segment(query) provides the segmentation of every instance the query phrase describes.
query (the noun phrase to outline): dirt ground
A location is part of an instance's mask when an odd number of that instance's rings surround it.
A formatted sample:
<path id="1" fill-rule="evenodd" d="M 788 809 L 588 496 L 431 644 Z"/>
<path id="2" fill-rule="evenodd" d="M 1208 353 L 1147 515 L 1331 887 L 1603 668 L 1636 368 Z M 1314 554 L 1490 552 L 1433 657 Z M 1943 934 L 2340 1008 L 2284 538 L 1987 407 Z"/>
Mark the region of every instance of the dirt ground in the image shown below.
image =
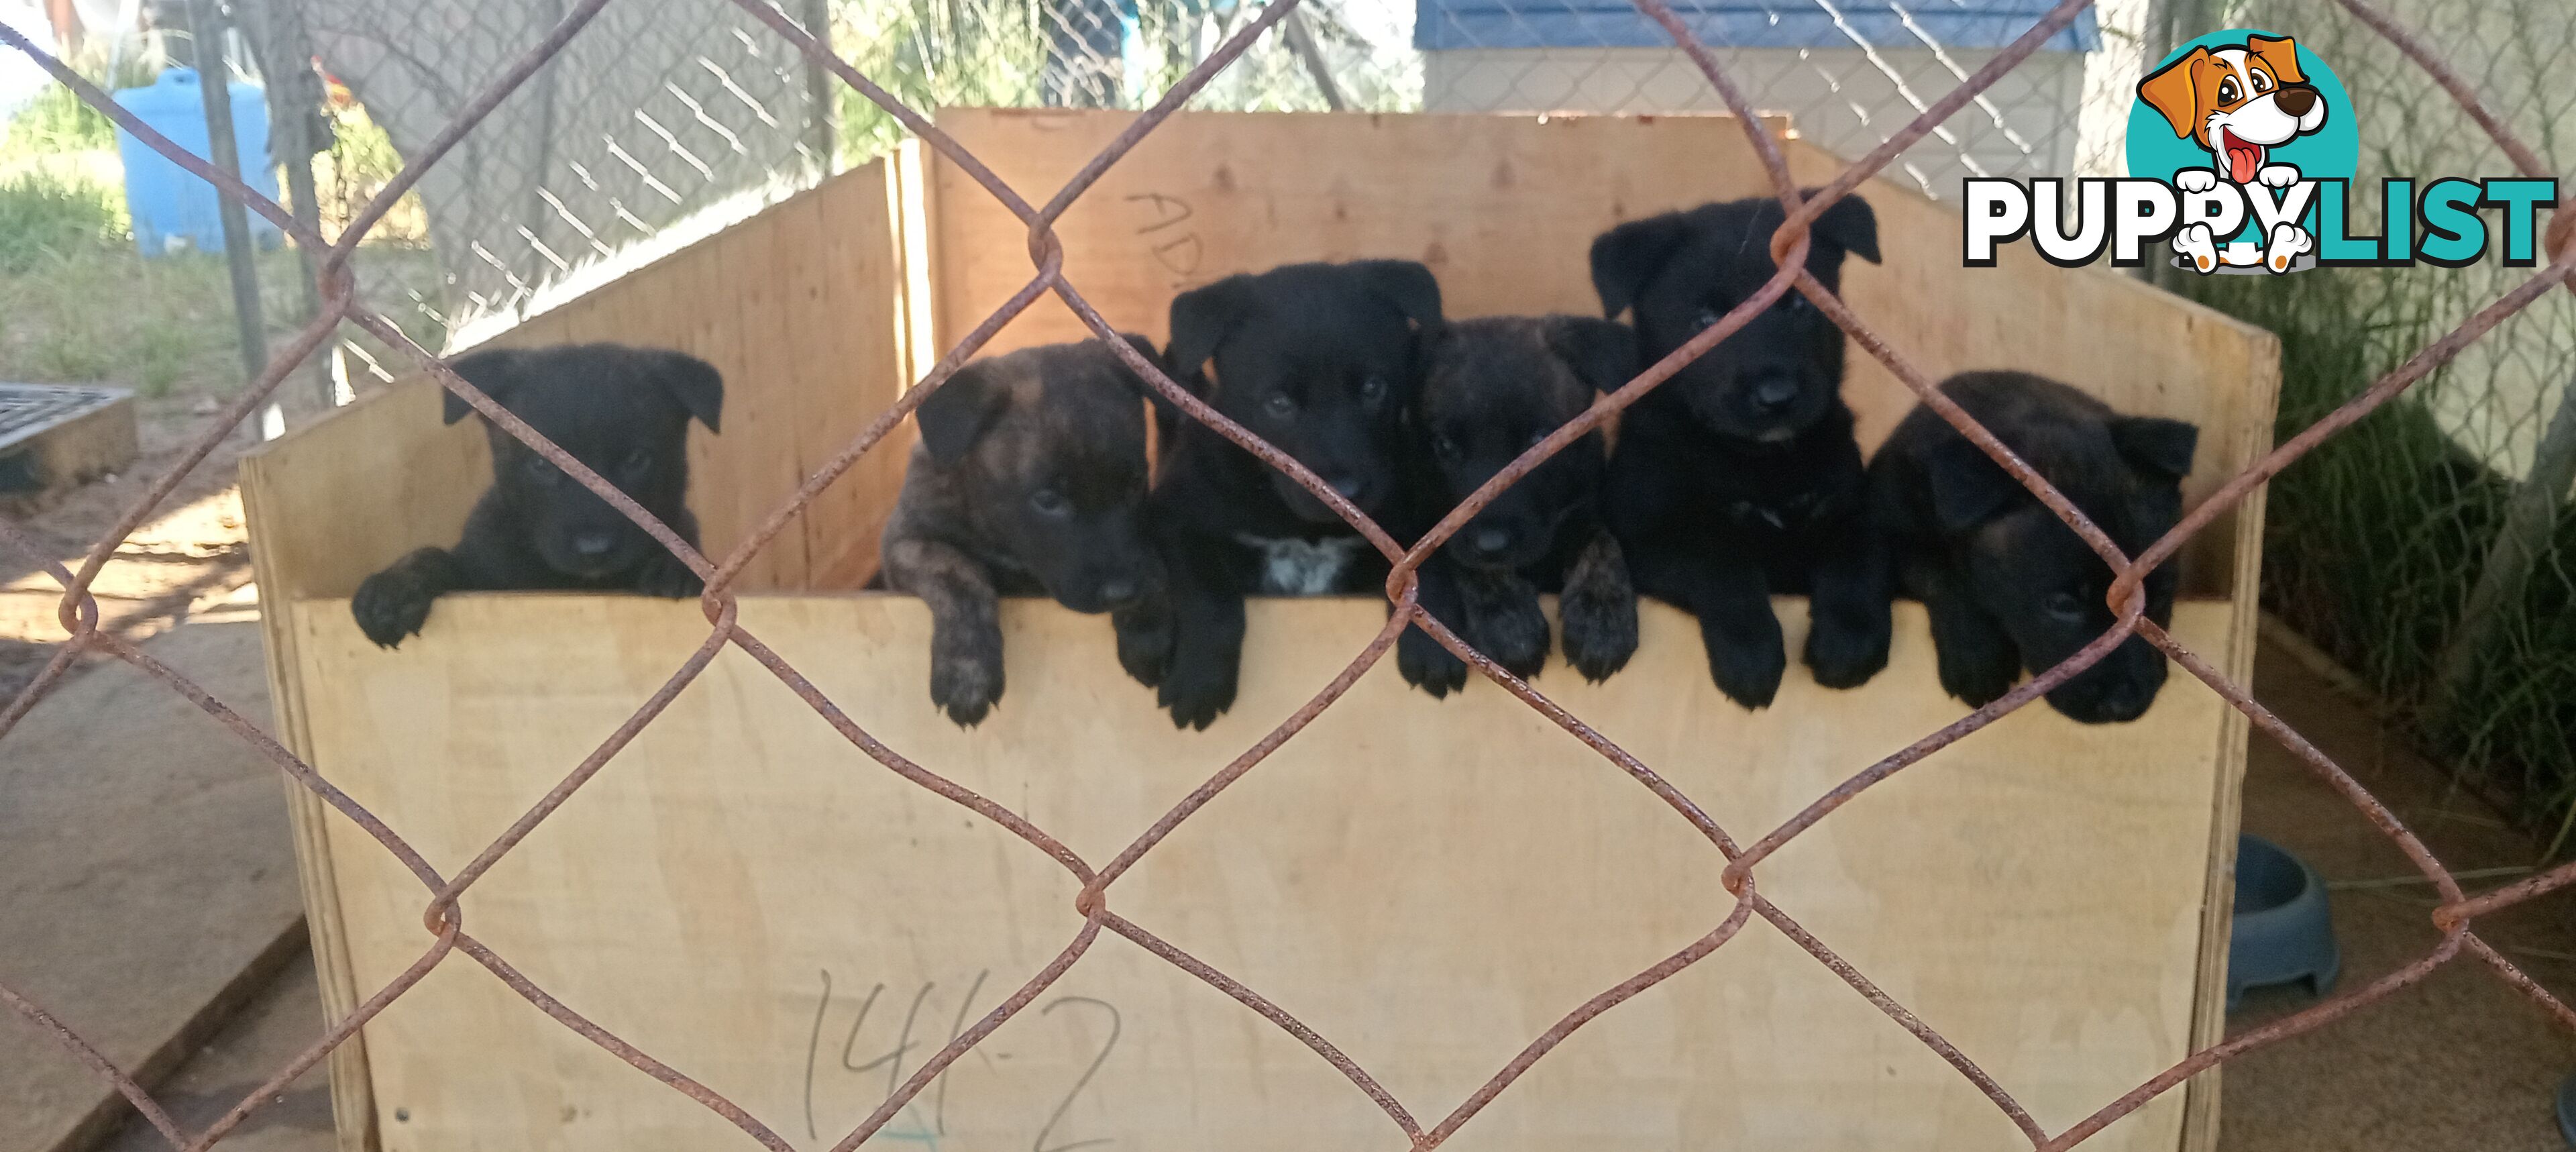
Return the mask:
<path id="1" fill-rule="evenodd" d="M 0 507 L 42 550 L 41 557 L 0 546 L 0 699 L 12 698 L 41 668 L 67 633 L 60 623 L 61 587 L 43 566 L 49 560 L 73 569 L 158 478 L 168 472 L 213 422 L 214 402 L 210 396 L 137 400 L 142 457 L 118 474 L 75 489 Z M 105 628 L 138 640 L 166 631 L 205 606 L 224 601 L 252 579 L 240 500 L 234 485 L 237 460 L 258 441 L 248 427 L 234 430 L 117 550 L 94 586 Z"/>

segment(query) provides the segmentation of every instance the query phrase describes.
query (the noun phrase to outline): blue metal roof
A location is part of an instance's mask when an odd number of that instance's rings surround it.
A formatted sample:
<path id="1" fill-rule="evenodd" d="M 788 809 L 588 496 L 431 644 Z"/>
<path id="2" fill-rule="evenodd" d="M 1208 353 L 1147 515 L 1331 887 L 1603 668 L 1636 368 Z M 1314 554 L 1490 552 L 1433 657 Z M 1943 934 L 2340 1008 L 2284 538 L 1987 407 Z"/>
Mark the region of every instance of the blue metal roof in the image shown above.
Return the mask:
<path id="1" fill-rule="evenodd" d="M 2048 0 L 1674 0 L 1673 9 L 1702 41 L 1714 47 L 1922 47 L 1927 41 L 1945 48 L 2000 49 L 2025 32 L 2055 4 Z M 1625 0 L 1418 0 L 1414 47 L 1426 51 L 1476 48 L 1665 47 L 1673 44 L 1668 34 Z M 2089 9 L 2047 42 L 2046 50 L 2092 51 L 2101 45 L 2095 14 Z"/>

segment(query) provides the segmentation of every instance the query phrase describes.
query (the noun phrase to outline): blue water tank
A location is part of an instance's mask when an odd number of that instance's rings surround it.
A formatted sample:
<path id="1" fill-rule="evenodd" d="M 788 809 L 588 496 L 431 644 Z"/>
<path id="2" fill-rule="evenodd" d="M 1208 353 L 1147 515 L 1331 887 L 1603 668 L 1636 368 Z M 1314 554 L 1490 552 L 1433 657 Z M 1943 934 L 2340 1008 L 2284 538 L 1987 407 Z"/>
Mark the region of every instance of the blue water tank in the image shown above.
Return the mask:
<path id="1" fill-rule="evenodd" d="M 121 126 L 117 130 L 133 237 L 146 257 L 182 250 L 219 253 L 224 249 L 218 197 L 212 185 L 131 136 Z M 151 86 L 117 91 L 114 99 L 146 124 L 198 158 L 209 158 L 211 150 L 199 77 L 192 69 L 168 68 Z M 241 178 L 247 185 L 273 200 L 278 197 L 276 170 L 269 162 L 268 125 L 264 89 L 258 85 L 236 81 L 229 86 Z M 275 247 L 281 237 L 275 226 L 254 212 L 248 216 L 254 239 L 261 248 Z"/>

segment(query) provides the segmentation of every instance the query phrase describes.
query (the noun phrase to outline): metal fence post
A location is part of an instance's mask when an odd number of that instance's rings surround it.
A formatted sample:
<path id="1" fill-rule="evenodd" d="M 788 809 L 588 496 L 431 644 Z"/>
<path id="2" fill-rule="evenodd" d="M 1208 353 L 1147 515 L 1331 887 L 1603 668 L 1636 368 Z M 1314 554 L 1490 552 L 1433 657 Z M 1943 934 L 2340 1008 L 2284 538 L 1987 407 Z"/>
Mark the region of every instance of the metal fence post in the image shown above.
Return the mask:
<path id="1" fill-rule="evenodd" d="M 230 98 L 225 40 L 228 27 L 221 0 L 188 0 L 192 59 L 197 68 L 213 166 L 221 172 L 240 173 L 241 167 Z M 246 380 L 256 380 L 269 361 L 256 267 L 256 253 L 243 202 L 231 192 L 218 188 L 219 212 Z"/>
<path id="2" fill-rule="evenodd" d="M 314 55 L 300 9 L 274 0 L 243 0 L 240 11 L 265 84 L 270 120 L 270 160 L 284 168 L 291 214 L 316 236 L 321 227 L 313 157 L 328 148 L 329 127 L 324 120 L 324 91 L 313 64 Z M 301 266 L 299 320 L 307 323 L 321 312 L 319 255 L 304 244 L 293 244 Z M 327 359 L 315 356 L 304 367 L 315 412 L 327 411 L 337 404 Z"/>

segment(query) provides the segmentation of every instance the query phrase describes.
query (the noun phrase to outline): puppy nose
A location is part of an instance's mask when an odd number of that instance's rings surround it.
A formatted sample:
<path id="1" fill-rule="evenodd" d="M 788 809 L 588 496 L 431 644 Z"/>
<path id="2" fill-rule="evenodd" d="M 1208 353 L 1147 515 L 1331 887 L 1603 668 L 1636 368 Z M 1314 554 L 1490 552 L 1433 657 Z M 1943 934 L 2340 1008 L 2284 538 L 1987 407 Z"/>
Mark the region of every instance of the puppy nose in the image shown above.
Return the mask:
<path id="1" fill-rule="evenodd" d="M 2302 117 L 2318 102 L 2319 94 L 2311 89 L 2284 87 L 2276 95 L 2276 103 L 2282 111 L 2293 117 Z"/>
<path id="2" fill-rule="evenodd" d="M 606 554 L 612 547 L 615 540 L 607 533 L 591 533 L 577 536 L 573 542 L 576 553 L 586 557 L 594 557 Z"/>
<path id="3" fill-rule="evenodd" d="M 1512 544 L 1512 535 L 1508 530 L 1497 528 L 1485 528 L 1474 533 L 1471 542 L 1476 549 L 1484 553 L 1493 554 L 1505 551 Z"/>
<path id="4" fill-rule="evenodd" d="M 1114 607 L 1127 605 L 1134 602 L 1139 594 L 1136 581 L 1123 579 L 1107 582 L 1100 587 L 1101 598 Z"/>
<path id="5" fill-rule="evenodd" d="M 1766 412 L 1776 411 L 1787 406 L 1798 394 L 1799 388 L 1795 381 L 1783 378 L 1773 378 L 1764 381 L 1755 387 L 1752 397 L 1756 407 Z"/>

